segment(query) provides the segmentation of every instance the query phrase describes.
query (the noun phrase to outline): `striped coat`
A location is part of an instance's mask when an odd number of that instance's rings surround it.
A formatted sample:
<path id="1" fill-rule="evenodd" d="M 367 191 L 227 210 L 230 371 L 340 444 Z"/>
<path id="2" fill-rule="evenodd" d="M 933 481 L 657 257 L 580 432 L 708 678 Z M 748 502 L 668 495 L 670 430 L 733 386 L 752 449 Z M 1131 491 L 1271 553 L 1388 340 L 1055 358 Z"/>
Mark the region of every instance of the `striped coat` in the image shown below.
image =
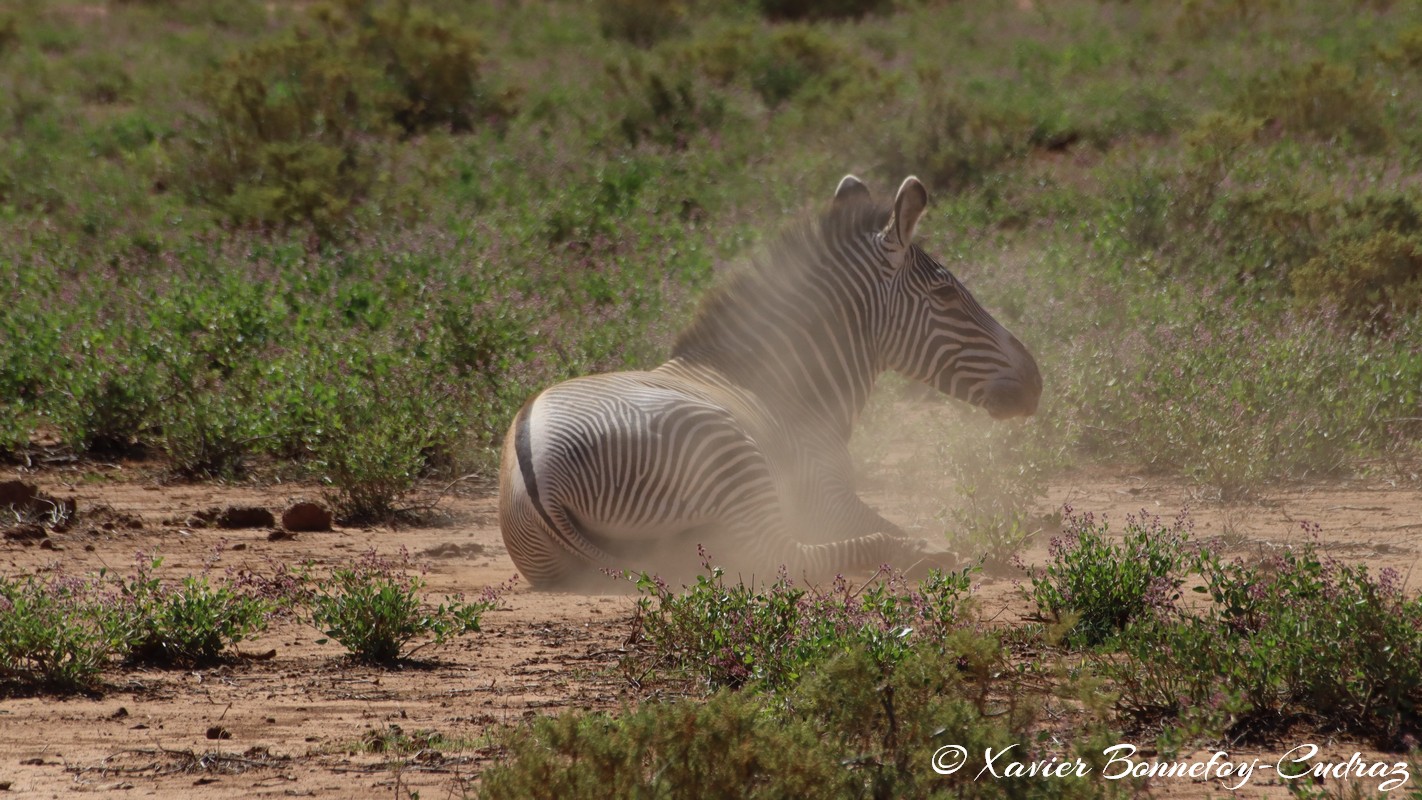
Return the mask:
<path id="1" fill-rule="evenodd" d="M 643 570 L 684 578 L 699 566 L 698 544 L 733 574 L 766 576 L 784 564 L 794 576 L 818 579 L 843 571 L 910 559 L 923 547 L 862 502 L 855 492 L 847 441 L 878 376 L 890 368 L 986 409 L 995 418 L 1032 414 L 1043 388 L 1037 366 L 1025 347 L 989 315 L 944 267 L 911 242 L 928 195 L 916 178 L 905 179 L 891 207 L 875 205 L 864 185 L 851 176 L 841 181 L 827 215 L 785 233 L 763 257 L 712 294 L 677 341 L 669 361 L 651 371 L 599 374 L 558 384 L 533 397 L 517 415 L 504 444 L 500 489 L 500 525 L 515 566 L 539 588 L 608 588 L 602 569 Z"/>

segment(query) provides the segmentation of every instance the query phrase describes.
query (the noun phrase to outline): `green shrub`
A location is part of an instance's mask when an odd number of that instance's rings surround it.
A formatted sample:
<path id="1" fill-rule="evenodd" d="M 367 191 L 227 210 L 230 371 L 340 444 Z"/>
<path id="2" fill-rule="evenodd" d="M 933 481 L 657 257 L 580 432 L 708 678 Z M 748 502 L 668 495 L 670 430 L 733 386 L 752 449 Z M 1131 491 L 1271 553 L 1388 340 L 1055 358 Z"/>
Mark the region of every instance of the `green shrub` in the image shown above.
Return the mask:
<path id="1" fill-rule="evenodd" d="M 978 183 L 1005 163 L 1030 151 L 1036 125 L 1024 112 L 1013 105 L 984 102 L 958 90 L 941 74 L 925 72 L 919 76 L 919 85 L 941 87 L 927 96 L 891 133 L 887 152 L 891 160 L 887 167 L 892 174 L 915 174 L 940 190 L 958 190 Z"/>
<path id="2" fill-rule="evenodd" d="M 12 13 L 0 14 L 0 58 L 7 56 L 12 50 L 17 49 L 21 41 L 20 29 L 18 20 Z"/>
<path id="3" fill-rule="evenodd" d="M 664 39 L 682 32 L 687 28 L 688 12 L 687 4 L 679 0 L 597 0 L 596 9 L 600 28 L 604 36 L 624 40 L 641 47 L 648 47 Z"/>
<path id="4" fill-rule="evenodd" d="M 1232 0 L 1185 0 L 1180 6 L 1176 25 L 1187 37 L 1200 38 L 1211 36 L 1223 38 L 1226 31 L 1232 32 L 1241 28 L 1252 29 L 1260 19 L 1278 8 L 1280 0 L 1259 0 L 1255 2 L 1243 3 Z"/>
<path id="5" fill-rule="evenodd" d="M 1054 621 L 1071 623 L 1068 639 L 1078 645 L 1095 646 L 1107 641 L 1135 621 L 1171 610 L 1179 597 L 1180 577 L 1190 558 L 1187 546 L 1191 524 L 1184 512 L 1168 526 L 1144 511 L 1138 516 L 1129 515 L 1119 544 L 1109 536 L 1109 525 L 1104 520 L 1098 524 L 1092 514 L 1076 515 L 1067 507 L 1064 534 L 1053 539 L 1049 548 L 1050 561 L 1040 574 L 1032 570 L 1033 597 L 1042 616 Z"/>
<path id="6" fill-rule="evenodd" d="M 244 473 L 250 458 L 257 449 L 256 445 L 268 435 L 268 413 L 253 403 L 251 388 L 239 380 L 205 386 L 179 403 L 165 404 L 157 414 L 161 429 L 160 445 L 172 469 L 177 475 L 189 478 L 217 478 L 238 476 Z"/>
<path id="7" fill-rule="evenodd" d="M 100 672 L 112 656 L 126 650 L 127 633 L 109 604 L 94 601 L 95 586 L 88 581 L 53 576 L 46 578 L 29 575 L 18 577 L 0 577 L 0 680 L 19 682 L 62 691 L 91 689 L 98 681 Z"/>
<path id="8" fill-rule="evenodd" d="M 327 491 L 327 498 L 341 519 L 353 522 L 387 519 L 398 511 L 396 503 L 414 487 L 433 459 L 438 459 L 456 443 L 462 429 L 462 409 L 465 388 L 420 374 L 414 364 L 392 365 L 389 359 L 377 359 L 354 373 L 358 379 L 345 378 L 336 383 L 331 414 L 321 427 L 306 433 L 307 445 Z"/>
<path id="9" fill-rule="evenodd" d="M 1390 231 L 1381 231 L 1367 240 L 1343 244 L 1327 250 L 1290 273 L 1290 283 L 1296 297 L 1308 304 L 1331 304 L 1350 317 L 1366 320 L 1389 314 L 1408 314 L 1422 309 L 1422 238 L 1402 236 Z"/>
<path id="10" fill-rule="evenodd" d="M 1217 490 L 1225 500 L 1246 496 L 1269 480 L 1336 474 L 1357 454 L 1382 444 L 1381 420 L 1411 416 L 1418 396 L 1406 383 L 1418 374 L 1420 359 L 1394 336 L 1380 337 L 1347 328 L 1324 314 L 1294 314 L 1272 319 L 1266 314 L 1250 312 L 1220 294 L 1210 294 L 1214 306 L 1190 324 L 1161 326 L 1113 344 L 1110 351 L 1134 359 L 1095 403 L 1104 416 L 1099 427 L 1113 432 L 1111 445 L 1156 468 L 1174 470 Z"/>
<path id="11" fill-rule="evenodd" d="M 132 100 L 134 95 L 134 83 L 122 61 L 106 53 L 101 53 L 76 59 L 76 67 L 88 78 L 79 87 L 79 96 L 88 103 L 109 105 Z"/>
<path id="12" fill-rule="evenodd" d="M 511 97 L 487 86 L 481 73 L 485 69 L 484 48 L 478 36 L 452 20 L 405 2 L 375 4 L 367 0 L 346 0 L 350 18 L 361 22 L 352 54 L 371 59 L 393 88 L 385 111 L 408 135 L 444 127 L 456 133 L 471 131 L 481 123 L 499 124 L 512 112 Z"/>
<path id="13" fill-rule="evenodd" d="M 1414 25 L 1401 30 L 1398 34 L 1395 48 L 1390 48 L 1384 51 L 1385 55 L 1390 56 L 1392 60 L 1399 61 L 1414 70 L 1422 66 L 1422 25 Z"/>
<path id="14" fill-rule="evenodd" d="M 817 28 L 807 25 L 786 25 L 775 28 L 759 53 L 753 57 L 748 69 L 750 85 L 768 106 L 774 108 L 788 102 L 812 86 L 847 82 L 854 72 L 872 70 L 867 62 L 838 44 Z"/>
<path id="15" fill-rule="evenodd" d="M 575 712 L 538 720 L 529 730 L 511 736 L 507 761 L 484 771 L 478 796 L 489 799 L 537 796 L 541 793 L 562 798 L 690 797 L 693 785 L 696 796 L 828 796 L 843 778 L 832 752 L 819 746 L 815 732 L 806 724 L 790 725 L 767 717 L 761 704 L 747 695 L 727 692 L 702 702 L 647 706 L 619 717 Z"/>
<path id="16" fill-rule="evenodd" d="M 1339 140 L 1365 151 L 1377 151 L 1388 143 L 1390 136 L 1379 91 L 1369 78 L 1360 75 L 1350 67 L 1318 60 L 1301 67 L 1291 67 L 1249 82 L 1236 104 L 1240 112 L 1250 116 L 1273 119 L 1290 133 L 1313 136 L 1329 141 Z"/>
<path id="17" fill-rule="evenodd" d="M 1183 158 L 1133 164 L 1108 179 L 1111 214 L 1119 221 L 1124 238 L 1138 251 L 1166 254 L 1165 270 L 1178 265 L 1199 277 L 1233 277 L 1250 265 L 1285 261 L 1315 245 L 1309 231 L 1314 211 L 1303 202 L 1292 183 L 1258 189 L 1235 185 L 1236 172 L 1258 153 L 1264 121 L 1228 111 L 1211 111 L 1200 115 L 1183 135 Z M 1289 247 L 1302 238 L 1301 247 Z"/>
<path id="18" fill-rule="evenodd" d="M 266 600 L 239 591 L 229 584 L 214 585 L 206 575 L 185 577 L 177 585 L 165 585 L 151 572 L 161 567 L 162 559 L 154 557 L 146 566 L 141 559 L 133 577 L 122 582 L 123 600 L 120 613 L 126 617 L 125 627 L 130 638 L 127 647 L 129 660 L 165 666 L 205 665 L 220 661 L 225 650 L 264 630 L 273 606 Z"/>
<path id="19" fill-rule="evenodd" d="M 699 134 L 720 128 L 727 114 L 726 99 L 697 76 L 693 70 L 660 57 L 653 58 L 637 54 L 625 61 L 609 66 L 610 76 L 621 98 L 621 106 L 616 124 L 625 140 L 634 146 L 645 141 L 676 150 L 685 150 Z"/>
<path id="20" fill-rule="evenodd" d="M 1320 557 L 1312 545 L 1286 550 L 1258 564 L 1224 563 L 1208 552 L 1202 554 L 1197 567 L 1206 584 L 1198 589 L 1212 600 L 1208 608 L 1145 620 L 1121 638 L 1124 659 L 1103 659 L 1102 668 L 1121 687 L 1123 707 L 1141 715 L 1200 716 L 1202 711 L 1214 711 L 1216 727 L 1225 722 L 1235 734 L 1258 722 L 1308 718 L 1335 729 L 1377 736 L 1378 747 L 1391 748 L 1422 730 L 1418 709 L 1422 694 L 1422 600 L 1403 596 L 1401 575 L 1388 568 L 1373 577 L 1365 566 L 1355 566 Z"/>
<path id="21" fill-rule="evenodd" d="M 1021 691 L 993 677 L 1002 674 L 982 662 L 999 656 L 996 643 L 962 635 L 937 647 L 914 647 L 890 670 L 859 645 L 835 655 L 783 696 L 723 690 L 707 699 L 645 704 L 617 715 L 577 712 L 542 718 L 508 736 L 508 757 L 482 774 L 479 796 L 489 798 L 552 796 L 563 798 L 700 797 L 1003 797 L 1026 798 L 1111 796 L 1118 790 L 1089 780 L 1026 777 L 1006 780 L 974 779 L 984 768 L 983 752 L 1018 744 L 1021 759 L 1048 758 L 1045 746 L 1032 745 L 1034 710 Z M 935 755 L 944 745 L 962 746 L 969 755 L 965 764 L 950 775 L 938 775 L 931 769 Z M 1099 775 L 1102 755 L 1089 749 L 1099 734 L 1089 731 L 1065 758 L 1081 756 Z M 988 696 L 1006 698 L 1003 705 L 989 704 Z"/>
<path id="22" fill-rule="evenodd" d="M 205 665 L 220 660 L 225 649 L 264 629 L 275 599 L 263 598 L 229 582 L 211 583 L 206 575 L 186 578 L 176 585 L 165 584 L 153 573 L 163 560 L 140 555 L 132 575 L 125 577 L 103 570 L 93 577 L 70 576 L 58 571 L 48 576 L 0 577 L 0 679 L 62 691 L 91 689 L 98 684 L 101 672 L 114 657 L 161 666 Z"/>
<path id="23" fill-rule="evenodd" d="M 644 674 L 667 668 L 688 672 L 714 687 L 752 684 L 774 690 L 792 686 L 831 656 L 851 647 L 862 647 L 888 670 L 918 641 L 933 646 L 966 622 L 969 582 L 968 571 L 944 574 L 936 571 L 914 588 L 899 575 L 879 575 L 857 589 L 841 576 L 829 587 L 797 587 L 783 573 L 771 584 L 758 588 L 739 583 L 728 585 L 720 568 L 711 567 L 680 595 L 660 580 L 643 574 L 636 579 L 640 595 L 634 637 L 643 644 L 623 665 L 627 672 Z"/>
<path id="24" fill-rule="evenodd" d="M 168 135 L 142 113 L 132 112 L 116 116 L 90 131 L 87 138 L 88 148 L 92 154 L 109 158 L 117 158 L 137 151 Z"/>
<path id="25" fill-rule="evenodd" d="M 52 418 L 63 441 L 81 452 L 109 455 L 121 455 L 132 451 L 143 443 L 161 396 L 160 378 L 156 367 L 130 348 L 136 343 L 137 336 L 126 337 L 127 341 L 110 341 L 105 332 L 96 331 L 83 339 L 74 358 L 75 362 L 68 372 L 62 401 L 51 409 Z"/>
<path id="26" fill-rule="evenodd" d="M 334 233 L 383 176 L 393 133 L 411 134 L 439 127 L 466 132 L 479 122 L 508 115 L 508 98 L 489 91 L 481 80 L 482 48 L 476 36 L 455 24 L 405 2 L 376 4 L 365 0 L 348 0 L 337 6 L 319 6 L 313 22 L 238 52 L 204 77 L 196 96 L 209 112 L 190 152 L 198 194 L 235 221 L 269 226 L 308 222 L 325 235 Z"/>
<path id="27" fill-rule="evenodd" d="M 206 75 L 196 95 L 210 112 L 191 154 L 199 195 L 236 221 L 272 225 L 306 222 L 323 229 L 333 229 L 368 191 L 375 178 L 382 152 L 380 139 L 388 122 L 378 111 L 383 98 L 373 97 L 368 87 L 381 84 L 375 67 L 348 58 L 331 36 L 299 30 L 240 52 Z"/>
<path id="28" fill-rule="evenodd" d="M 1184 136 L 1186 162 L 1180 194 L 1181 210 L 1187 222 L 1206 223 L 1208 214 L 1213 208 L 1222 184 L 1230 175 L 1243 152 L 1258 140 L 1263 124 L 1261 120 L 1227 112 L 1214 111 L 1202 115 Z"/>
<path id="29" fill-rule="evenodd" d="M 439 606 L 431 607 L 420 599 L 419 593 L 426 586 L 423 579 L 408 574 L 409 555 L 402 549 L 399 558 L 394 560 L 382 558 L 372 549 L 351 566 L 335 568 L 329 579 L 313 585 L 308 603 L 311 624 L 342 645 L 359 661 L 375 664 L 391 664 L 412 654 L 425 646 L 442 644 L 450 638 L 478 630 L 483 613 L 497 606 L 499 590 L 489 589 L 476 601 L 464 602 L 462 596 L 447 597 Z M 428 641 L 407 650 L 408 644 L 421 637 L 429 637 Z"/>

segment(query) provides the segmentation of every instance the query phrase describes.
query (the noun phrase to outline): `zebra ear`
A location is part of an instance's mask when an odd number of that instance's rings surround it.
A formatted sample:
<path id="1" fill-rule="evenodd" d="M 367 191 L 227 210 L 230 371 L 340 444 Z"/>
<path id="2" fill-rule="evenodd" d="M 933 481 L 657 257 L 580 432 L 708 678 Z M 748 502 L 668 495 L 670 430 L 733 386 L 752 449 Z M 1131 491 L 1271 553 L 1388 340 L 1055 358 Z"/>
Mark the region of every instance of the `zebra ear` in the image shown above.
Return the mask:
<path id="1" fill-rule="evenodd" d="M 905 249 L 911 242 L 917 224 L 928 203 L 928 195 L 926 189 L 916 177 L 910 175 L 901 185 L 896 195 L 893 206 L 893 214 L 884 232 L 886 241 Z"/>
<path id="2" fill-rule="evenodd" d="M 843 176 L 835 191 L 832 205 L 837 208 L 842 206 L 851 201 L 864 201 L 870 199 L 870 192 L 866 185 L 855 176 L 851 174 Z"/>

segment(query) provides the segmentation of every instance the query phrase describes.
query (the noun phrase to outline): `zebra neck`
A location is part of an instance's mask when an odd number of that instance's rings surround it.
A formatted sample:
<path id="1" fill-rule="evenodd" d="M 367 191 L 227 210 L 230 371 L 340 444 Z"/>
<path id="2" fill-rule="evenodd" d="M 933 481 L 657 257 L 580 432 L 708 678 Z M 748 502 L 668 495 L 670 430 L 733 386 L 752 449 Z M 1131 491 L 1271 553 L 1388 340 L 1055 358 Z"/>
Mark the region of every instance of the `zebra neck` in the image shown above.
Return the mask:
<path id="1" fill-rule="evenodd" d="M 863 249 L 859 227 L 828 224 L 792 230 L 771 246 L 769 255 L 738 272 L 704 299 L 693 322 L 679 335 L 669 363 L 712 370 L 737 387 L 754 395 L 783 425 L 832 433 L 846 442 L 882 367 L 879 344 L 884 305 L 876 291 L 877 275 L 872 262 L 856 255 Z"/>
<path id="2" fill-rule="evenodd" d="M 788 364 L 754 353 L 746 353 L 734 358 L 707 357 L 714 355 L 682 352 L 659 369 L 738 395 L 752 395 L 755 403 L 782 425 L 801 430 L 816 429 L 846 443 L 873 387 L 877 373 L 867 361 L 854 370 L 813 369 L 818 358 L 795 364 Z"/>

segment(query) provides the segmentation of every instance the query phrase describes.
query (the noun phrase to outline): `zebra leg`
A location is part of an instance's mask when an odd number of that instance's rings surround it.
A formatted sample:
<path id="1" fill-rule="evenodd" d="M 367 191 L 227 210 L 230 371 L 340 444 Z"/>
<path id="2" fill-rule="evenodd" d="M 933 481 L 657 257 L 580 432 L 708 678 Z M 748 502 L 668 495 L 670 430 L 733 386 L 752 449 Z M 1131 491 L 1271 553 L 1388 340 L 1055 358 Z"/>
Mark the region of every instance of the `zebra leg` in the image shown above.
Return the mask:
<path id="1" fill-rule="evenodd" d="M 866 504 L 857 495 L 850 493 L 842 493 L 828 498 L 828 508 L 822 513 L 832 521 L 835 540 L 852 538 L 877 533 L 883 533 L 896 538 L 909 538 L 907 533 Z"/>
<path id="2" fill-rule="evenodd" d="M 847 452 L 825 454 L 822 449 L 815 455 L 805 455 L 800 468 L 802 477 L 795 487 L 795 506 L 802 510 L 803 518 L 809 521 L 806 533 L 814 541 L 827 543 L 880 533 L 899 538 L 909 538 L 907 533 L 862 501 L 854 489 L 852 464 Z"/>
<path id="3" fill-rule="evenodd" d="M 828 579 L 843 572 L 877 568 L 886 564 L 905 568 L 918 560 L 923 546 L 922 540 L 908 539 L 880 532 L 820 545 L 798 545 L 797 562 L 789 571 L 811 583 Z"/>

